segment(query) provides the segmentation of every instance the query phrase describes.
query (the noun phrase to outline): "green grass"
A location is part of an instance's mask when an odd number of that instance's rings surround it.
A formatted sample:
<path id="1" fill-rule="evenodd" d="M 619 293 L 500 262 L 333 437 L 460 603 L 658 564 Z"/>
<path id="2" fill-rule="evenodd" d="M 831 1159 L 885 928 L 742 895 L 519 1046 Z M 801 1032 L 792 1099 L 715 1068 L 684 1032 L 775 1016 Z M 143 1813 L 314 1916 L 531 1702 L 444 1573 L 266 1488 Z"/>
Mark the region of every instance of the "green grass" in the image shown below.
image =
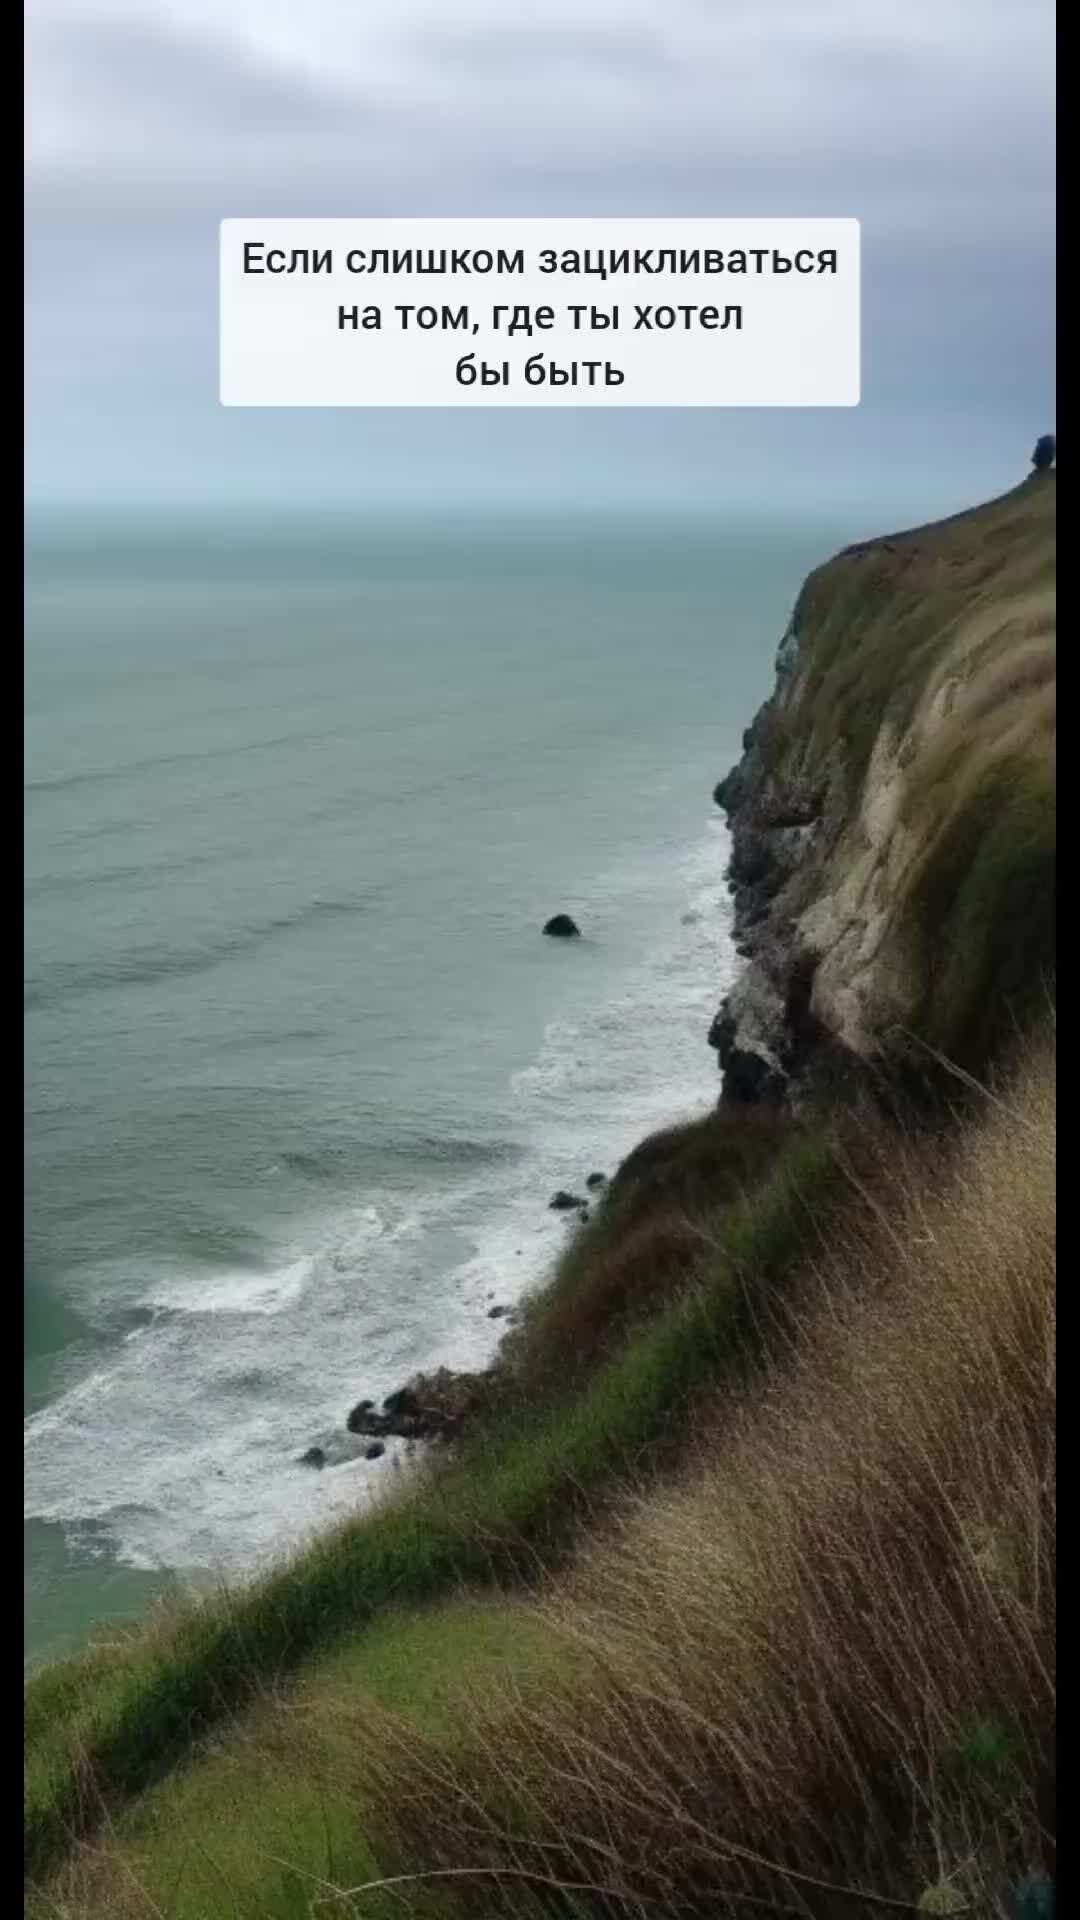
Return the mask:
<path id="1" fill-rule="evenodd" d="M 899 826 L 876 851 L 875 887 L 888 875 L 889 930 L 861 988 L 877 1019 L 880 1057 L 916 1080 L 927 1075 L 925 1048 L 982 1078 L 1044 1012 L 1053 995 L 1055 966 L 1056 698 L 1053 600 L 1057 488 L 1052 480 L 1029 481 L 1001 499 L 950 520 L 845 551 L 809 577 L 795 616 L 801 640 L 800 678 L 792 697 L 773 712 L 769 762 L 780 779 L 830 788 L 834 813 L 820 857 L 819 893 L 835 892 L 868 853 L 857 815 L 868 768 L 878 741 L 899 757 Z"/>
<path id="2" fill-rule="evenodd" d="M 476 1436 L 459 1458 L 402 1498 L 335 1530 L 276 1572 L 233 1592 L 183 1609 L 154 1632 L 133 1638 L 124 1650 L 32 1680 L 28 1689 L 28 1751 L 25 1802 L 25 1867 L 33 1877 L 49 1869 L 99 1811 L 99 1795 L 113 1806 L 164 1774 L 201 1734 L 309 1658 L 367 1626 L 390 1605 L 414 1605 L 438 1599 L 467 1583 L 527 1578 L 564 1548 L 606 1484 L 632 1464 L 639 1471 L 684 1434 L 686 1402 L 747 1362 L 762 1289 L 771 1291 L 796 1264 L 810 1230 L 836 1201 L 842 1184 L 838 1161 L 821 1142 L 806 1141 L 790 1148 L 760 1195 L 726 1213 L 704 1264 L 701 1284 L 681 1297 L 602 1366 L 579 1396 L 538 1411 L 527 1406 Z"/>
<path id="3" fill-rule="evenodd" d="M 919 1032 L 952 1060 L 975 1071 L 1012 1043 L 1053 998 L 1056 938 L 1055 883 L 1056 853 L 1056 790 L 1040 766 L 1020 756 L 992 764 L 932 848 L 913 892 L 913 907 L 919 922 L 919 946 L 924 957 L 925 981 Z"/>
<path id="4" fill-rule="evenodd" d="M 511 1670 L 522 1689 L 567 1669 L 568 1647 L 539 1617 L 502 1598 L 466 1596 L 425 1612 L 389 1611 L 362 1639 L 316 1662 L 285 1698 L 257 1697 L 242 1718 L 228 1723 L 193 1756 L 121 1814 L 99 1852 L 30 1898 L 27 1920 L 47 1920 L 67 1903 L 77 1911 L 167 1914 L 170 1920 L 206 1920 L 211 1913 L 235 1920 L 307 1920 L 320 1883 L 354 1885 L 379 1875 L 379 1863 L 363 1830 L 363 1762 L 365 1745 L 379 1738 L 379 1714 L 392 1714 L 430 1738 L 452 1736 L 464 1692 L 482 1690 Z M 367 1899 L 364 1911 L 377 1919 L 402 1913 L 400 1896 Z M 440 1899 L 434 1894 L 422 1910 L 437 1913 Z"/>
<path id="5" fill-rule="evenodd" d="M 840 767 L 852 801 L 858 794 L 883 722 L 888 719 L 898 735 L 907 727 L 939 664 L 959 644 L 969 672 L 1006 650 L 1031 623 L 1027 612 L 1054 583 L 1056 486 L 1052 482 L 1029 484 L 973 512 L 838 556 L 809 578 L 797 614 L 798 627 L 812 637 L 804 687 L 796 709 L 781 724 L 791 752 L 816 764 L 833 756 Z M 964 635 L 989 619 L 993 625 L 999 612 L 996 630 L 974 641 L 968 655 Z"/>

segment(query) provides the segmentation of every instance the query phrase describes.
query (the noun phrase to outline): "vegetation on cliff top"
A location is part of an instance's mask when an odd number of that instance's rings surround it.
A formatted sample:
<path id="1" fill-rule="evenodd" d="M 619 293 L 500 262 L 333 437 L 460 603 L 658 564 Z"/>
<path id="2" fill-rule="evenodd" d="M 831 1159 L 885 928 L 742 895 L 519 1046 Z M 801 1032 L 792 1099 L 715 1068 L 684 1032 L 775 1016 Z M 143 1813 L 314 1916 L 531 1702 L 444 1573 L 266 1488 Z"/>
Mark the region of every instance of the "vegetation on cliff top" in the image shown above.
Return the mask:
<path id="1" fill-rule="evenodd" d="M 815 794 L 821 825 L 796 877 L 797 902 L 784 890 L 773 908 L 779 922 L 795 922 L 818 967 L 812 999 L 813 1012 L 856 1052 L 883 1056 L 898 1042 L 936 1050 L 971 1072 L 981 1073 L 1053 998 L 1055 970 L 1056 730 L 1056 474 L 1041 470 L 1002 498 L 942 522 L 849 548 L 810 575 L 796 605 L 794 666 L 765 712 L 761 747 L 772 796 Z"/>
<path id="2" fill-rule="evenodd" d="M 887 720 L 897 736 L 904 735 L 920 703 L 929 704 L 942 681 L 979 673 L 1030 639 L 1055 633 L 1056 473 L 1036 473 L 1001 498 L 941 521 L 849 547 L 809 575 L 796 605 L 795 631 L 812 636 L 803 690 L 791 715 L 793 744 L 812 755 L 835 757 L 854 797 L 867 769 L 877 736 Z"/>

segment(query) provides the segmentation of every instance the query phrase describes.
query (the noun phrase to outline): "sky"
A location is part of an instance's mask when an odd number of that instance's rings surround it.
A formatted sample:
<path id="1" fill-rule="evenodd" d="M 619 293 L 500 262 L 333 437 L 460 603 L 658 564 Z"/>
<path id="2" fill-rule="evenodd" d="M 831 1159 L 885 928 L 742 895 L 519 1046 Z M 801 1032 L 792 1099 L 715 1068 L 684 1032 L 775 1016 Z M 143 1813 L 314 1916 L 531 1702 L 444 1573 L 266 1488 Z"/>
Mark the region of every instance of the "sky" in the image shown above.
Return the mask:
<path id="1" fill-rule="evenodd" d="M 27 20 L 27 494 L 31 503 L 172 506 L 505 506 L 850 512 L 943 512 L 1022 478 L 1035 436 L 1054 427 L 1053 0 L 485 0 L 29 0 Z M 220 408 L 217 395 L 217 225 L 222 217 L 426 215 L 855 216 L 863 223 L 863 402 L 856 410 L 335 411 Z"/>

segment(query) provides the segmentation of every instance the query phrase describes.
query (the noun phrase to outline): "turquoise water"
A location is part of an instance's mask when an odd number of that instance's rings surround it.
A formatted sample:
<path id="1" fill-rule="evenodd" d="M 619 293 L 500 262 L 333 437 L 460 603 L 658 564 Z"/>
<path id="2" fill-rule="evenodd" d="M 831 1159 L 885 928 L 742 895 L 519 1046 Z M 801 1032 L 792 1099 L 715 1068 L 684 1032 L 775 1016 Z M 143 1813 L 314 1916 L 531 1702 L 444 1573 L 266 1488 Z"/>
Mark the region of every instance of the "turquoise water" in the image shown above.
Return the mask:
<path id="1" fill-rule="evenodd" d="M 712 1102 L 718 1078 L 704 1035 L 732 969 L 723 830 L 709 796 L 770 680 L 774 651 L 802 575 L 844 531 L 643 520 L 234 521 L 31 523 L 27 557 L 27 931 L 26 1486 L 28 1647 L 37 1654 L 77 1640 L 95 1620 L 136 1609 L 169 1572 L 199 1578 L 250 1568 L 385 1485 L 395 1456 L 368 1465 L 342 1425 L 355 1398 L 386 1393 L 418 1366 L 486 1359 L 501 1329 L 487 1316 L 540 1275 L 570 1228 L 545 1205 L 552 1189 L 609 1166 L 647 1129 Z M 558 909 L 579 919 L 581 942 L 544 941 L 538 927 Z M 315 1474 L 297 1456 L 317 1441 L 333 1463 Z"/>

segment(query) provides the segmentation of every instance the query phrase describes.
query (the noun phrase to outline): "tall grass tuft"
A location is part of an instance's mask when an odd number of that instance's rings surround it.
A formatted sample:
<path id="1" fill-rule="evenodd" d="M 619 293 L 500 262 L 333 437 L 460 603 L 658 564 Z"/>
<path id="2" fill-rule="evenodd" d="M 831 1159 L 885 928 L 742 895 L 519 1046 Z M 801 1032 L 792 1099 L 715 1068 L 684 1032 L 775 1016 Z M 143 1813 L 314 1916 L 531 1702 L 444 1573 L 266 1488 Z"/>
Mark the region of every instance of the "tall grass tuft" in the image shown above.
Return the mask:
<path id="1" fill-rule="evenodd" d="M 1054 1071 L 1049 1047 L 1029 1055 L 1017 1081 L 951 1149 L 895 1148 L 807 1277 L 796 1349 L 758 1389 L 730 1405 L 687 1482 L 631 1500 L 547 1601 L 546 1614 L 578 1654 L 572 1682 L 521 1701 L 510 1690 L 473 1706 L 468 1729 L 455 1744 L 421 1743 L 381 1724 L 370 1784 L 389 1857 L 403 1870 L 461 1874 L 443 1883 L 481 1911 L 525 1911 L 544 1875 L 543 1911 L 610 1914 L 867 1916 L 893 1909 L 1005 1915 L 1024 1876 L 1054 1869 Z"/>

